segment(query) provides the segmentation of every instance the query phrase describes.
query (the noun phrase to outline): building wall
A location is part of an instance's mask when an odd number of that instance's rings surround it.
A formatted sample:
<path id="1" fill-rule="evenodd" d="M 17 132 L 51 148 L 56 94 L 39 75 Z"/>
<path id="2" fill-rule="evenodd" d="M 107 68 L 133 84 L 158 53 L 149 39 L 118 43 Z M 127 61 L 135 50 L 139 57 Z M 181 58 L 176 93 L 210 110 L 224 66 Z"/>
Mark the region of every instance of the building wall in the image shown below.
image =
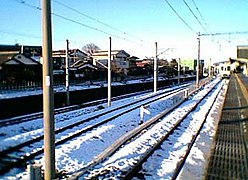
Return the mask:
<path id="1" fill-rule="evenodd" d="M 117 54 L 116 52 L 112 54 L 111 58 L 112 62 L 112 66 L 113 64 L 116 68 L 123 69 L 127 69 L 129 68 L 129 64 L 127 59 L 128 57 L 128 56 L 120 51 Z M 97 65 L 97 62 L 101 62 L 100 63 L 105 65 L 106 67 L 108 64 L 108 55 L 107 50 L 105 54 L 105 52 L 101 54 L 97 55 L 98 54 L 93 55 L 93 65 Z"/>
<path id="2" fill-rule="evenodd" d="M 242 67 L 243 69 L 243 73 L 246 75 L 248 75 L 248 45 L 243 45 L 245 46 L 237 46 L 237 59 L 242 59 L 243 64 L 244 63 Z"/>
<path id="3" fill-rule="evenodd" d="M 248 59 L 248 45 L 246 46 L 237 46 L 237 58 L 240 59 L 238 58 Z"/>
<path id="4" fill-rule="evenodd" d="M 186 59 L 184 60 L 183 58 L 181 61 L 180 59 L 181 66 L 185 66 L 188 67 L 189 70 L 194 70 L 194 60 L 192 59 Z"/>

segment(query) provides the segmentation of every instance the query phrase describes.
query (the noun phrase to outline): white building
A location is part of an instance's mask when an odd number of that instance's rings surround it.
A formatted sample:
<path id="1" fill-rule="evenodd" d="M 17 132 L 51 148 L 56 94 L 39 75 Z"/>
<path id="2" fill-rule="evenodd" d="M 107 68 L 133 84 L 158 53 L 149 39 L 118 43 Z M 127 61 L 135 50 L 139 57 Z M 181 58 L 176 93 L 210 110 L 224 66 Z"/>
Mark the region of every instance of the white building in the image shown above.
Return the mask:
<path id="1" fill-rule="evenodd" d="M 129 64 L 128 57 L 130 57 L 130 55 L 126 52 L 123 50 L 112 50 L 111 53 L 112 66 L 114 66 L 118 69 L 125 70 L 129 69 Z M 106 67 L 108 66 L 108 51 L 100 50 L 98 51 L 97 51 L 92 55 L 93 61 L 93 65 L 97 66 L 101 66 Z"/>

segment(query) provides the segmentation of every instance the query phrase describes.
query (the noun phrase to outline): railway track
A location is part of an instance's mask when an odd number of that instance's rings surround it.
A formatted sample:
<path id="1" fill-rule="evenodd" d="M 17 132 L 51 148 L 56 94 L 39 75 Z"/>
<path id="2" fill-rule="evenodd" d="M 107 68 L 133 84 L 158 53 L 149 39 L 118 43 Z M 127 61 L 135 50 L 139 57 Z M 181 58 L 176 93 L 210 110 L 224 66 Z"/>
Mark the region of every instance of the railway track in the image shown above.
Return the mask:
<path id="1" fill-rule="evenodd" d="M 14 125 L 17 124 L 25 122 L 29 122 L 43 117 L 43 112 L 39 112 L 35 113 L 19 116 L 0 120 L 0 128 L 6 126 Z M 55 115 L 58 114 L 64 113 L 76 110 L 81 109 L 86 107 L 99 105 L 107 102 L 107 99 L 102 99 L 94 101 L 84 103 L 77 105 L 68 106 L 60 108 L 54 110 Z M 148 93 L 152 91 L 150 90 L 140 92 L 127 94 L 115 97 L 112 98 L 113 101 L 121 99 L 139 95 L 140 94 Z"/>
<path id="2" fill-rule="evenodd" d="M 152 103 L 168 96 L 172 96 L 174 94 L 182 93 L 184 97 L 185 87 L 180 87 L 173 90 L 162 91 L 161 93 L 153 94 L 149 96 L 146 96 L 142 98 L 137 98 L 131 102 L 123 104 L 117 107 L 105 109 L 100 112 L 91 115 L 87 115 L 88 117 L 76 121 L 65 126 L 56 128 L 55 132 L 56 134 L 56 140 L 55 145 L 58 146 L 94 129 L 125 114 L 140 108 L 141 105 L 151 104 Z M 0 167 L 0 174 L 3 174 L 7 172 L 12 168 L 21 166 L 26 165 L 27 161 L 33 161 L 34 158 L 43 154 L 43 132 L 41 131 L 39 135 L 31 136 L 26 140 L 16 143 L 16 141 L 10 146 L 1 147 L 0 156 L 1 156 Z"/>
<path id="3" fill-rule="evenodd" d="M 155 175 L 154 171 L 155 169 L 152 162 L 153 160 L 158 161 L 159 157 L 161 157 L 161 161 L 165 158 L 164 155 L 168 155 L 167 168 L 174 166 L 174 169 L 166 175 L 161 176 L 165 177 L 174 179 L 178 174 L 193 144 L 199 133 L 212 106 L 222 89 L 223 83 L 216 82 L 206 88 L 185 102 L 178 102 L 178 104 L 160 113 L 133 130 L 121 137 L 113 144 L 84 167 L 76 173 L 72 174 L 71 179 L 102 179 L 106 178 L 129 179 L 136 177 L 133 179 L 144 179 L 144 176 L 149 177 L 149 173 L 154 176 Z M 185 150 L 179 154 L 178 158 L 175 164 L 171 163 L 169 155 L 177 154 L 175 149 L 172 148 L 178 145 L 178 141 L 182 136 L 186 136 L 185 142 L 180 144 L 180 148 Z M 200 118 L 194 118 L 194 114 L 201 112 Z M 205 111 L 199 110 L 199 106 L 204 106 Z M 175 114 L 180 114 L 176 119 Z M 205 99 L 211 99 L 208 101 Z M 172 112 L 169 115 L 168 112 Z M 158 176 L 157 178 L 162 178 Z"/>

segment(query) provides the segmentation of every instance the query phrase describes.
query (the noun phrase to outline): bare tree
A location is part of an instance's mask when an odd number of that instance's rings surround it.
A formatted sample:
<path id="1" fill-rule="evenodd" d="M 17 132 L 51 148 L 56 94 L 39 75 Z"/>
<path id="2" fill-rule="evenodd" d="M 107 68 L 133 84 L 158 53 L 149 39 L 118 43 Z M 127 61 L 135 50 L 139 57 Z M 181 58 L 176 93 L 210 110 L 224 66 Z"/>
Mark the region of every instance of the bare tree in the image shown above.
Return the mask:
<path id="1" fill-rule="evenodd" d="M 86 52 L 86 54 L 87 52 L 90 57 L 95 51 L 100 50 L 100 48 L 96 45 L 93 43 L 88 43 L 90 44 L 85 44 L 87 45 L 83 46 L 82 50 Z"/>

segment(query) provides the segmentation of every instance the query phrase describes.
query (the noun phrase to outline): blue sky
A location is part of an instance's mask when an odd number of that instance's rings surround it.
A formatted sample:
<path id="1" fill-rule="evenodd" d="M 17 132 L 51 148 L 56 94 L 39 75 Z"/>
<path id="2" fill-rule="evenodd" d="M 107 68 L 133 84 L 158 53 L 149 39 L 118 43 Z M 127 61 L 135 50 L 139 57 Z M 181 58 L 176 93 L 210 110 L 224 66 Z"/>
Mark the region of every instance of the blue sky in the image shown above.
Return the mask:
<path id="1" fill-rule="evenodd" d="M 232 0 L 145 0 L 52 0 L 52 12 L 57 15 L 52 15 L 53 41 L 53 49 L 65 49 L 65 40 L 69 39 L 71 48 L 77 48 L 81 49 L 86 43 L 94 43 L 102 49 L 108 49 L 108 38 L 112 36 L 112 49 L 124 49 L 130 54 L 143 58 L 153 56 L 155 52 L 155 42 L 158 42 L 159 53 L 169 48 L 171 49 L 165 53 L 159 58 L 197 58 L 197 32 L 208 33 L 241 32 L 248 31 L 248 0 L 242 0 L 236 1 Z M 17 43 L 27 45 L 41 45 L 41 11 L 35 7 L 40 7 L 40 0 L 0 0 L 0 19 L 1 23 L 0 30 L 0 44 L 13 44 Z M 201 37 L 201 58 L 217 61 L 236 56 L 236 51 L 235 47 L 238 45 L 248 44 L 248 34 L 243 34 L 229 35 L 213 36 L 207 36 Z M 204 27 L 204 30 L 194 16 L 194 14 Z M 184 21 L 183 22 L 172 9 L 173 8 Z M 172 8 L 166 3 L 169 2 Z"/>

